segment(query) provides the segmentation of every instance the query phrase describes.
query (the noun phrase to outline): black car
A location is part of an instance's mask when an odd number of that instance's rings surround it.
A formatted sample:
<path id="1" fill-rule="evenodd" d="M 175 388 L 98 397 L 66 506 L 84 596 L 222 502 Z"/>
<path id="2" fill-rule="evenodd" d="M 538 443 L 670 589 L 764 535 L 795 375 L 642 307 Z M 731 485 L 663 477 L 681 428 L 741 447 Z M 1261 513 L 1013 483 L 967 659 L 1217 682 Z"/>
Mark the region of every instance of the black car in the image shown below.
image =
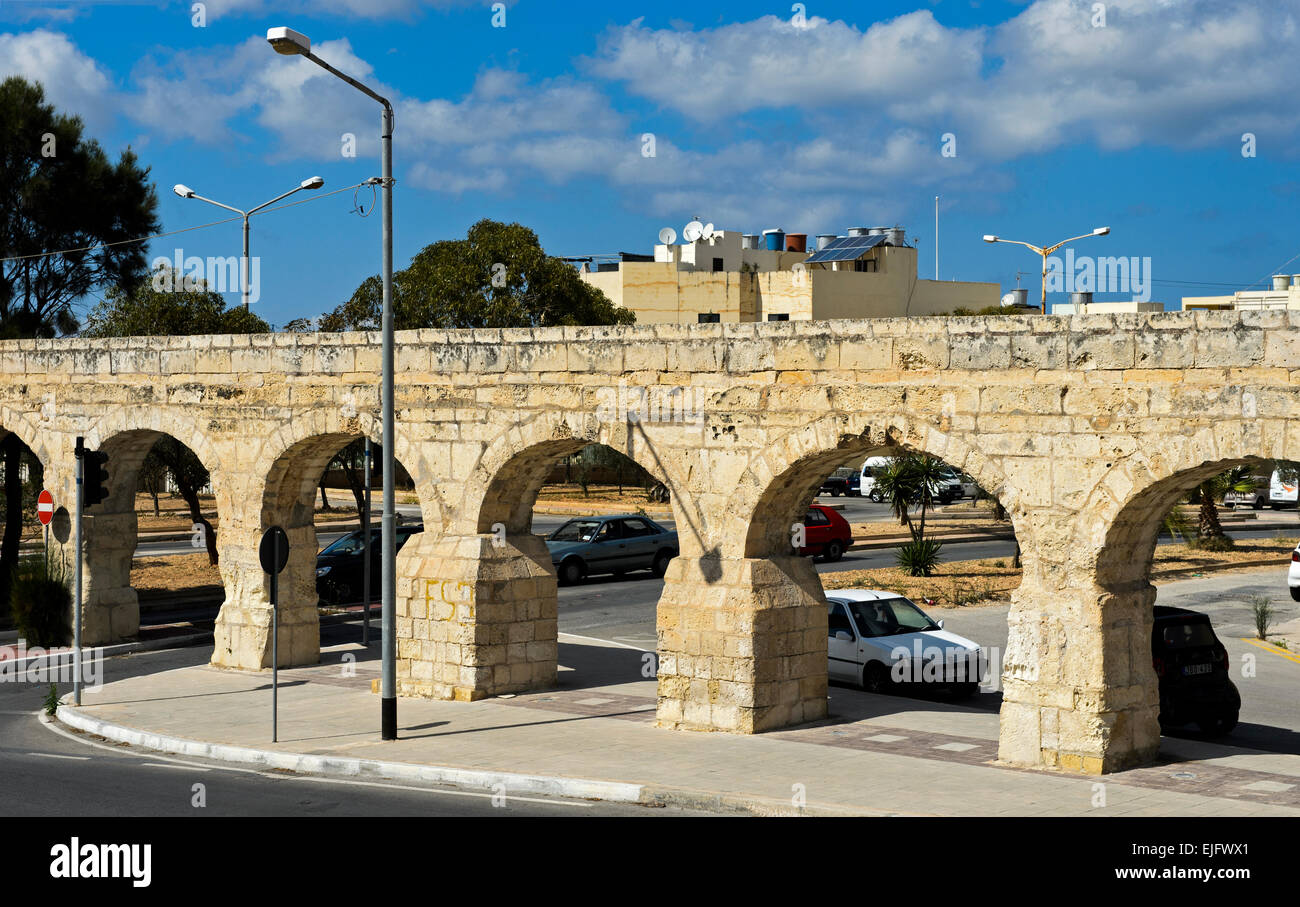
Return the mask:
<path id="1" fill-rule="evenodd" d="M 1239 692 L 1229 677 L 1230 663 L 1228 653 L 1216 635 L 1207 615 L 1180 608 L 1155 606 L 1152 649 L 1154 667 L 1159 680 L 1160 710 L 1159 720 L 1162 729 L 1196 723 L 1206 734 L 1221 735 L 1229 732 L 1237 725 L 1241 702 Z"/>
<path id="2" fill-rule="evenodd" d="M 335 541 L 318 553 L 316 568 L 316 585 L 319 598 L 322 603 L 337 605 L 360 602 L 364 579 L 363 534 L 359 528 Z M 371 601 L 377 600 L 381 587 L 381 527 L 372 527 L 370 531 Z M 422 524 L 396 527 L 396 547 L 399 551 L 412 536 L 422 531 Z"/>
<path id="3" fill-rule="evenodd" d="M 845 468 L 839 468 L 827 477 L 819 488 L 819 494 L 829 494 L 835 498 L 841 495 L 856 496 L 861 496 L 861 474 L 856 470 Z"/>

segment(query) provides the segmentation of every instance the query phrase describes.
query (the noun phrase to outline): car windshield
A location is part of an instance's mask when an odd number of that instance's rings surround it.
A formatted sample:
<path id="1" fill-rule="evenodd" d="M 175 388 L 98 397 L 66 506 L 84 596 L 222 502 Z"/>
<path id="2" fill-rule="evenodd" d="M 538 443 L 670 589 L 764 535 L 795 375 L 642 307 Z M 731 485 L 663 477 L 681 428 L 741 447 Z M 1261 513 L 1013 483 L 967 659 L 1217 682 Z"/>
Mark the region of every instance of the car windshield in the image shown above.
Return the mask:
<path id="1" fill-rule="evenodd" d="M 874 601 L 850 602 L 849 607 L 858 626 L 865 636 L 872 637 L 937 630 L 939 626 L 907 599 L 898 597 Z"/>
<path id="2" fill-rule="evenodd" d="M 587 542 L 591 541 L 596 531 L 601 524 L 600 520 L 570 520 L 552 533 L 548 540 L 554 541 Z"/>
<path id="3" fill-rule="evenodd" d="M 327 546 L 321 553 L 331 555 L 341 555 L 360 553 L 363 547 L 363 536 L 359 530 L 346 535 Z M 371 537 L 371 544 L 377 546 L 380 540 L 380 533 L 379 529 L 373 529 Z"/>
<path id="4" fill-rule="evenodd" d="M 1216 638 L 1212 628 L 1208 621 L 1188 620 L 1189 621 L 1166 622 L 1162 629 L 1161 636 L 1165 646 L 1171 649 L 1189 648 L 1211 646 L 1215 644 Z"/>

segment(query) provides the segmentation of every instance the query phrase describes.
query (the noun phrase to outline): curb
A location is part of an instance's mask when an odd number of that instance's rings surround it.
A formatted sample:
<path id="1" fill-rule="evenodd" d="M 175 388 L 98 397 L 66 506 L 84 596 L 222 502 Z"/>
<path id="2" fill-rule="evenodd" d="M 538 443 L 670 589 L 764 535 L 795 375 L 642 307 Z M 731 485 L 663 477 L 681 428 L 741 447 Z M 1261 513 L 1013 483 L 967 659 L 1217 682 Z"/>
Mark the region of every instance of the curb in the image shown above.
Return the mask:
<path id="1" fill-rule="evenodd" d="M 819 805 L 796 807 L 787 802 L 770 798 L 738 796 L 724 793 L 555 776 L 481 770 L 344 757 L 303 754 L 203 742 L 125 727 L 96 718 L 61 702 L 54 720 L 40 714 L 42 723 L 60 722 L 69 728 L 116 742 L 164 753 L 268 769 L 358 779 L 380 779 L 448 785 L 466 789 L 496 792 L 498 785 L 504 785 L 508 794 L 526 794 L 642 805 L 743 813 L 758 816 L 892 816 L 898 813 Z"/>
<path id="2" fill-rule="evenodd" d="M 628 803 L 647 803 L 642 785 L 550 776 L 497 772 L 343 757 L 303 754 L 210 743 L 138 730 L 113 724 L 91 716 L 68 705 L 60 704 L 56 718 L 66 726 L 113 741 L 165 753 L 296 772 L 358 778 L 383 778 L 392 780 L 447 784 L 473 789 L 490 790 L 504 784 L 510 792 Z"/>

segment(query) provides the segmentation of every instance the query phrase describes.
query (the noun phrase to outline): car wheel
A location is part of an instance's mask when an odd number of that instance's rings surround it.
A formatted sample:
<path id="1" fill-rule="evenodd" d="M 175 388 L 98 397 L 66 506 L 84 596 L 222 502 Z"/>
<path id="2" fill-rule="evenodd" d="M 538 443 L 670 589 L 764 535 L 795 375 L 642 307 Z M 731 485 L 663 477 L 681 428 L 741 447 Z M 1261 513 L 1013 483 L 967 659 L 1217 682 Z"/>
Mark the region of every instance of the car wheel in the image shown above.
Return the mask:
<path id="1" fill-rule="evenodd" d="M 841 495 L 841 491 L 837 488 L 833 488 L 831 492 L 832 497 L 838 497 Z"/>
<path id="2" fill-rule="evenodd" d="M 974 682 L 966 682 L 958 684 L 954 687 L 953 693 L 955 698 L 964 699 L 972 697 L 978 690 L 979 684 Z"/>
<path id="3" fill-rule="evenodd" d="M 892 680 L 889 669 L 879 662 L 870 662 L 864 666 L 861 685 L 864 690 L 871 693 L 887 693 L 892 685 Z"/>
<path id="4" fill-rule="evenodd" d="M 1253 510 L 1258 510 L 1262 509 L 1264 505 L 1264 501 L 1260 498 L 1256 498 L 1252 505 Z"/>
<path id="5" fill-rule="evenodd" d="M 666 573 L 673 554 L 667 551 L 661 551 L 656 557 L 652 566 L 652 572 L 655 577 L 662 578 Z"/>
<path id="6" fill-rule="evenodd" d="M 825 545 L 823 553 L 824 557 L 827 562 L 837 562 L 842 558 L 844 551 L 844 545 L 839 539 L 833 539 Z"/>
<path id="7" fill-rule="evenodd" d="M 869 495 L 869 499 L 874 503 L 881 503 L 881 496 L 878 491 L 872 490 Z"/>
<path id="8" fill-rule="evenodd" d="M 336 584 L 333 589 L 333 603 L 336 605 L 343 605 L 351 602 L 351 588 L 346 584 Z"/>
<path id="9" fill-rule="evenodd" d="M 1300 601 L 1300 587 L 1289 587 L 1289 589 L 1291 596 L 1294 601 Z"/>
<path id="10" fill-rule="evenodd" d="M 581 581 L 586 573 L 585 566 L 581 560 L 575 558 L 562 562 L 559 572 L 560 581 L 566 585 L 572 585 Z"/>
<path id="11" fill-rule="evenodd" d="M 1234 729 L 1238 722 L 1239 715 L 1238 711 L 1200 720 L 1197 723 L 1199 728 L 1206 734 L 1212 736 L 1220 736 L 1225 735 Z"/>

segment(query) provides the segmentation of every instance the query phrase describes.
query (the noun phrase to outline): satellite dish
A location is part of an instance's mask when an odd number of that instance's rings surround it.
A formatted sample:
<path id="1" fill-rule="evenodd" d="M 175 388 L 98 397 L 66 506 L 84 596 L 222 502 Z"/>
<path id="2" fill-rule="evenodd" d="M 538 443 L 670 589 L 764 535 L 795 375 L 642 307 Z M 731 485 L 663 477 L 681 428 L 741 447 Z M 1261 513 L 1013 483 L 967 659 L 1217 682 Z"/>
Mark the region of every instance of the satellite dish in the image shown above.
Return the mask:
<path id="1" fill-rule="evenodd" d="M 662 245 L 671 245 L 675 243 L 677 238 L 676 231 L 670 227 L 664 227 L 659 233 L 659 239 Z"/>
<path id="2" fill-rule="evenodd" d="M 1016 305 L 1016 296 L 1012 293 L 1007 293 L 1001 299 L 1001 305 L 1005 307 Z"/>
<path id="3" fill-rule="evenodd" d="M 699 220 L 693 220 L 684 227 L 683 237 L 686 242 L 693 243 L 700 239 L 704 233 L 704 226 Z"/>
<path id="4" fill-rule="evenodd" d="M 715 228 L 713 223 L 707 223 L 703 229 L 703 238 L 707 240 L 712 240 L 715 236 Z"/>

